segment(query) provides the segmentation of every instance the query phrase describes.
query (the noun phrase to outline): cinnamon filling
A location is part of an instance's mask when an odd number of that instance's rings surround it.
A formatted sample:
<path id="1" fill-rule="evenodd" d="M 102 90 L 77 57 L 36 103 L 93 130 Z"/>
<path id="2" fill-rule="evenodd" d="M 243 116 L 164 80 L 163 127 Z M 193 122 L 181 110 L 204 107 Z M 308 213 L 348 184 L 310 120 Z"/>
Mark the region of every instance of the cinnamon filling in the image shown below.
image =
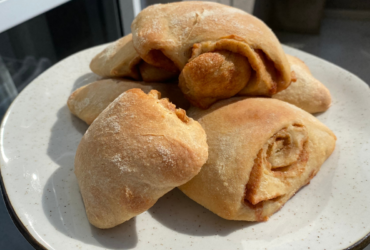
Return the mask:
<path id="1" fill-rule="evenodd" d="M 293 124 L 279 131 L 269 139 L 259 152 L 255 160 L 255 162 L 251 172 L 249 180 L 246 186 L 244 201 L 246 205 L 258 205 L 263 206 L 264 201 L 281 198 L 290 191 L 294 181 L 300 177 L 304 171 L 309 157 L 307 149 L 308 135 L 305 126 L 298 124 Z"/>
<path id="2" fill-rule="evenodd" d="M 161 50 L 157 50 L 153 49 L 146 55 L 143 58 L 146 62 L 157 67 L 164 69 L 171 72 L 178 73 L 179 73 L 179 70 L 171 59 L 168 58 Z"/>

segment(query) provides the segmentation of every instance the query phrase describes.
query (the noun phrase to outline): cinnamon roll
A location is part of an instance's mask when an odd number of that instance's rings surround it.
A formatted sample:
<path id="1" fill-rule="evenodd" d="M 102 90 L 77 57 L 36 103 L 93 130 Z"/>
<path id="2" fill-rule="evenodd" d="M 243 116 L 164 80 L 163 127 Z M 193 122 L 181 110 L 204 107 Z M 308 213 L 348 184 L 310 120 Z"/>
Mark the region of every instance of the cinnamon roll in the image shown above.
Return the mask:
<path id="1" fill-rule="evenodd" d="M 221 101 L 213 105 L 207 110 L 191 107 L 187 114 L 199 122 L 206 131 L 209 150 L 209 157 L 199 174 L 187 183 L 178 187 L 190 198 L 223 218 L 231 220 L 264 221 L 283 206 L 302 186 L 307 185 L 318 172 L 321 166 L 334 150 L 336 138 L 332 131 L 310 114 L 288 103 L 268 98 L 233 98 Z"/>
<path id="2" fill-rule="evenodd" d="M 155 90 L 150 91 L 148 95 L 139 89 L 132 89 L 123 93 L 108 106 L 89 127 L 78 146 L 75 158 L 75 172 L 85 207 L 87 216 L 91 224 L 99 228 L 110 228 L 122 223 L 150 208 L 162 196 L 174 188 L 185 183 L 195 176 L 208 158 L 208 149 L 205 132 L 198 122 L 186 116 L 185 111 L 177 108 L 166 99 L 160 99 L 160 93 Z"/>
<path id="3" fill-rule="evenodd" d="M 241 10 L 220 4 L 208 2 L 176 2 L 178 3 L 161 4 L 149 6 L 138 14 L 131 25 L 133 44 L 140 57 L 149 64 L 174 72 L 181 72 L 180 81 L 180 87 L 191 103 L 196 106 L 206 108 L 217 100 L 227 98 L 238 92 L 245 95 L 258 96 L 270 96 L 288 87 L 291 81 L 291 72 L 289 64 L 278 40 L 271 30 L 261 21 L 255 17 Z M 206 84 L 206 89 L 214 89 L 217 91 L 208 91 L 208 95 L 197 91 Z M 230 52 L 230 56 L 225 56 L 224 51 Z M 225 69 L 225 73 L 219 72 Z"/>

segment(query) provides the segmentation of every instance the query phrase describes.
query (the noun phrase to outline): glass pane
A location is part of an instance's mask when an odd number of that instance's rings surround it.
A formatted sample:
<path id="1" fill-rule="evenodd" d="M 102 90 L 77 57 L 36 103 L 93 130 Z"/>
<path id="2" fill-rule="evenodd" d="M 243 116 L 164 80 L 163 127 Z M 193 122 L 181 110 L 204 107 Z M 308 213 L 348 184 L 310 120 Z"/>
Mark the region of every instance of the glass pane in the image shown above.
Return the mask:
<path id="1" fill-rule="evenodd" d="M 66 3 L 58 7 L 29 20 L 4 32 L 0 33 L 0 55 L 1 59 L 0 64 L 0 117 L 1 117 L 17 93 L 21 92 L 31 81 L 51 66 L 64 58 L 81 50 L 118 39 L 122 34 L 116 0 L 101 1 L 97 0 L 74 0 Z"/>

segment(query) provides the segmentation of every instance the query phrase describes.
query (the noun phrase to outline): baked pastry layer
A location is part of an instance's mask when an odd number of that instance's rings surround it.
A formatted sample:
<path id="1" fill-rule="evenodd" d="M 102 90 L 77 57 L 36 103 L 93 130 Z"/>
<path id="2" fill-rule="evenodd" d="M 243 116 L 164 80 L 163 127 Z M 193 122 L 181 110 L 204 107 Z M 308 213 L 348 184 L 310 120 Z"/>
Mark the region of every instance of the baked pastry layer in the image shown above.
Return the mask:
<path id="1" fill-rule="evenodd" d="M 189 102 L 184 97 L 181 91 L 178 87 L 176 83 L 147 83 L 139 81 L 134 81 L 126 79 L 103 79 L 81 87 L 73 92 L 68 99 L 67 104 L 72 114 L 75 115 L 84 121 L 89 125 L 93 122 L 104 109 L 120 95 L 127 90 L 135 88 L 139 88 L 146 93 L 148 93 L 154 89 L 160 91 L 163 97 L 167 98 L 177 106 L 185 110 L 190 106 Z"/>
<path id="2" fill-rule="evenodd" d="M 160 93 L 153 89 L 148 95 L 139 89 L 132 89 L 125 92 L 118 97 L 103 111 L 87 130 L 78 147 L 75 158 L 75 172 L 85 206 L 87 216 L 91 224 L 99 228 L 110 228 L 122 223 L 150 208 L 159 198 L 172 189 L 187 182 L 197 174 L 208 157 L 208 147 L 206 141 L 206 135 L 199 123 L 187 117 L 184 110 L 178 109 L 166 99 L 160 99 Z"/>
<path id="3" fill-rule="evenodd" d="M 310 114 L 288 103 L 268 98 L 233 98 L 217 102 L 207 110 L 203 110 L 193 107 L 189 109 L 188 114 L 199 122 L 206 132 L 209 149 L 209 157 L 199 174 L 190 181 L 179 188 L 189 197 L 223 218 L 231 220 L 264 221 L 279 209 L 303 186 L 307 184 L 317 173 L 324 162 L 334 150 L 336 138 L 332 131 Z"/>

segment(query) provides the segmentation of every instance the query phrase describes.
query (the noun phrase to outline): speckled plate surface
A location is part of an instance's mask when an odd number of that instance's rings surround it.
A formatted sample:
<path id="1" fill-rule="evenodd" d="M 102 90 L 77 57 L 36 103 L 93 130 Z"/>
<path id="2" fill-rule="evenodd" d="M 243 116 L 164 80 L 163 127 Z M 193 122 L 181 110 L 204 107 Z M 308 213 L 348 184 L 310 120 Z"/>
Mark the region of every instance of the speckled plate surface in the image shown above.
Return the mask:
<path id="1" fill-rule="evenodd" d="M 313 74 L 329 88 L 333 97 L 333 106 L 326 112 L 317 116 L 324 123 L 334 131 L 338 138 L 336 149 L 310 184 L 297 193 L 288 203 L 267 222 L 259 223 L 228 221 L 218 217 L 186 197 L 176 189 L 164 196 L 148 211 L 113 229 L 107 230 L 98 230 L 88 223 L 73 170 L 75 150 L 87 126 L 81 121 L 70 114 L 65 102 L 73 90 L 98 78 L 89 71 L 88 64 L 92 57 L 104 47 L 102 46 L 80 52 L 58 63 L 39 77 L 22 92 L 14 102 L 4 118 L 1 128 L 1 153 L 0 160 L 2 176 L 6 194 L 17 218 L 35 244 L 43 248 L 52 249 L 222 249 L 330 249 L 355 248 L 370 231 L 370 194 L 368 190 L 370 183 L 370 152 L 369 148 L 370 134 L 370 92 L 368 86 L 354 75 L 336 66 L 315 57 L 291 48 L 284 47 L 285 51 L 300 58 L 307 63 Z"/>

